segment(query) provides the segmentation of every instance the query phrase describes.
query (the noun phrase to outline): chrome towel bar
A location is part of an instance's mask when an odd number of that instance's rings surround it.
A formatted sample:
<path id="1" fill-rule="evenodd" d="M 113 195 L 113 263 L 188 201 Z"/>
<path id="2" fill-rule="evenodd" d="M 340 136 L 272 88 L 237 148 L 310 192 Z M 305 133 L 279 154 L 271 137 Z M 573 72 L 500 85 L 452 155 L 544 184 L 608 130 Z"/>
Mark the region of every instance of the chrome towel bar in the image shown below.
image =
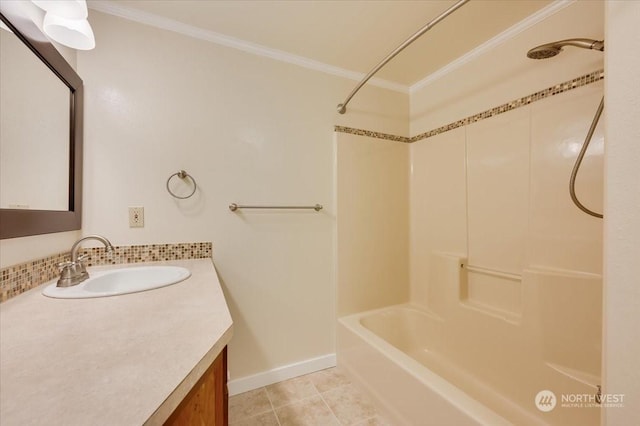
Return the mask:
<path id="1" fill-rule="evenodd" d="M 234 203 L 229 205 L 229 211 L 235 212 L 240 209 L 297 209 L 295 210 L 312 209 L 317 212 L 323 209 L 323 206 L 319 204 L 315 204 L 314 206 L 267 206 L 245 205 L 241 205 Z"/>

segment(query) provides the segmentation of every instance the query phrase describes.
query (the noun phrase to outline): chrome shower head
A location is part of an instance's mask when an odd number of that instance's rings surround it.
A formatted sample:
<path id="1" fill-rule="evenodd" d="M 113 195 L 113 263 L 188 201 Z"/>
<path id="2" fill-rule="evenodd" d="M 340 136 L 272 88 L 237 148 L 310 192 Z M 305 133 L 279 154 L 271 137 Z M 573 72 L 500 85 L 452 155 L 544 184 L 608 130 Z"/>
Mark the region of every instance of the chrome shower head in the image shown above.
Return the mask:
<path id="1" fill-rule="evenodd" d="M 532 49 L 527 52 L 527 57 L 533 59 L 545 59 L 556 56 L 561 52 L 562 48 L 552 45 L 543 45 Z"/>
<path id="2" fill-rule="evenodd" d="M 551 44 L 544 44 L 541 46 L 535 47 L 527 52 L 527 58 L 534 59 L 543 59 L 552 58 L 562 52 L 562 48 Z"/>
<path id="3" fill-rule="evenodd" d="M 604 41 L 599 41 L 591 39 L 577 38 L 575 39 L 570 39 L 544 44 L 533 48 L 527 52 L 527 57 L 534 59 L 544 59 L 556 56 L 561 52 L 564 46 L 570 46 L 601 51 L 604 51 Z"/>

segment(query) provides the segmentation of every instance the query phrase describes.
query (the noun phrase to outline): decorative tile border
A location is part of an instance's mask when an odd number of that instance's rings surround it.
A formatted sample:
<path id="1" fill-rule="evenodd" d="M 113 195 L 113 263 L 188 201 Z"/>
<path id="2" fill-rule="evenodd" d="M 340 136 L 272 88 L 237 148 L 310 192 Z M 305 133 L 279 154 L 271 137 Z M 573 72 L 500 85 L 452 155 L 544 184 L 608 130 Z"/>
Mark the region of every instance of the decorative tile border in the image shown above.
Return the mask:
<path id="1" fill-rule="evenodd" d="M 417 135 L 409 138 L 347 127 L 335 126 L 334 131 L 370 137 L 407 143 L 412 143 L 435 136 L 460 127 L 502 114 L 509 111 L 525 106 L 537 101 L 584 86 L 597 82 L 604 79 L 604 70 L 599 70 L 593 72 L 534 93 L 477 114 L 465 118 Z"/>
<path id="2" fill-rule="evenodd" d="M 107 253 L 105 247 L 96 247 L 83 249 L 83 254 L 89 254 L 90 258 L 88 264 L 90 266 L 136 263 L 147 262 L 207 258 L 212 257 L 212 243 L 208 242 L 206 243 L 189 243 L 122 246 L 115 247 L 111 254 Z"/>
<path id="3" fill-rule="evenodd" d="M 107 255 L 105 247 L 81 249 L 81 254 L 90 254 L 89 266 L 177 260 L 208 258 L 212 257 L 212 242 L 207 242 L 194 243 L 162 244 L 125 246 L 115 246 L 111 255 Z M 0 270 L 0 303 L 56 278 L 59 274 L 57 264 L 69 259 L 70 252 L 63 252 L 48 257 L 7 267 Z"/>
<path id="4" fill-rule="evenodd" d="M 59 272 L 56 265 L 64 261 L 69 258 L 69 252 L 63 252 L 51 256 L 4 268 L 0 270 L 0 303 L 27 291 L 43 283 L 51 280 L 58 276 Z"/>
<path id="5" fill-rule="evenodd" d="M 394 135 L 366 130 L 348 127 L 340 126 L 334 126 L 334 131 L 344 133 L 375 138 L 380 139 L 389 140 L 399 142 L 408 143 L 412 140 L 407 137 Z"/>
<path id="6" fill-rule="evenodd" d="M 474 115 L 467 117 L 463 119 L 417 135 L 411 138 L 410 142 L 416 142 L 448 131 L 489 118 L 496 116 L 546 98 L 597 82 L 604 79 L 604 70 L 600 70 L 584 75 L 574 79 L 537 92 Z"/>

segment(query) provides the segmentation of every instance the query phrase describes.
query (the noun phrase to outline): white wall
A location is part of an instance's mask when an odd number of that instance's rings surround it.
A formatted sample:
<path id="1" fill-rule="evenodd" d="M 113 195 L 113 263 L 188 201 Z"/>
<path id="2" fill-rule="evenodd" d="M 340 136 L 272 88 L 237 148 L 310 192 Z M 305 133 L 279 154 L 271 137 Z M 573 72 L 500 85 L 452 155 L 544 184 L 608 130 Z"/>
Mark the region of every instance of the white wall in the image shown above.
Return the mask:
<path id="1" fill-rule="evenodd" d="M 81 235 L 81 231 L 70 231 L 65 232 L 8 239 L 0 240 L 0 268 L 4 268 L 13 265 L 45 257 L 62 252 L 70 250 L 73 243 L 79 239 Z"/>
<path id="2" fill-rule="evenodd" d="M 409 175 L 409 144 L 342 133 L 336 133 L 337 155 L 337 315 L 341 316 L 405 302 L 409 300 L 409 226 L 408 199 Z"/>
<path id="3" fill-rule="evenodd" d="M 433 309 L 440 295 L 427 285 L 429 279 L 431 255 L 433 251 L 437 251 L 454 254 L 464 257 L 467 251 L 466 167 L 465 128 L 460 128 L 433 137 L 423 141 L 412 143 L 410 157 L 411 164 L 410 193 L 410 291 L 412 302 L 421 305 L 426 305 L 428 301 Z"/>
<path id="4" fill-rule="evenodd" d="M 334 352 L 334 244 L 335 208 L 333 200 L 334 157 L 333 124 L 341 124 L 399 134 L 408 133 L 408 95 L 369 87 L 356 97 L 349 113 L 340 117 L 334 107 L 352 87 L 354 82 L 94 12 L 90 18 L 98 41 L 95 50 L 78 54 L 78 69 L 85 82 L 84 233 L 102 233 L 115 244 L 138 244 L 212 240 L 214 257 L 234 320 L 235 334 L 230 346 L 230 367 L 232 380 Z M 164 187 L 168 176 L 183 168 L 197 180 L 198 190 L 190 200 L 173 200 Z M 233 202 L 251 204 L 324 204 L 322 212 L 260 211 L 229 212 L 228 205 Z M 145 228 L 129 229 L 127 206 L 145 206 Z M 187 191 L 176 184 L 176 191 Z"/>
<path id="5" fill-rule="evenodd" d="M 637 366 L 640 355 L 640 340 L 637 335 L 640 322 L 640 289 L 637 268 L 640 257 L 640 145 L 640 85 L 638 81 L 640 34 L 638 27 L 640 20 L 640 1 L 607 1 L 606 6 L 606 66 L 607 78 L 605 83 L 606 99 L 606 112 L 605 186 L 606 198 L 604 240 L 604 339 L 605 347 L 603 367 L 605 393 L 625 394 L 624 408 L 610 408 L 604 411 L 603 424 L 610 426 L 640 424 L 640 371 Z"/>

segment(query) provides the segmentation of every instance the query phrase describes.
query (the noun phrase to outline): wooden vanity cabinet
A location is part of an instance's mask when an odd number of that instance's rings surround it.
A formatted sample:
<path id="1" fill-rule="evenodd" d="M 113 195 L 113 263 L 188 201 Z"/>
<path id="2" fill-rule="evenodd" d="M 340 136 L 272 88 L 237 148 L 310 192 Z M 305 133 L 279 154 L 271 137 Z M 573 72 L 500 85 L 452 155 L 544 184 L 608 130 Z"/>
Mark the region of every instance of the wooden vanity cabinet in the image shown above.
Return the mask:
<path id="1" fill-rule="evenodd" d="M 227 350 L 226 345 L 223 350 L 166 421 L 164 426 L 228 426 L 228 402 L 227 379 Z"/>

